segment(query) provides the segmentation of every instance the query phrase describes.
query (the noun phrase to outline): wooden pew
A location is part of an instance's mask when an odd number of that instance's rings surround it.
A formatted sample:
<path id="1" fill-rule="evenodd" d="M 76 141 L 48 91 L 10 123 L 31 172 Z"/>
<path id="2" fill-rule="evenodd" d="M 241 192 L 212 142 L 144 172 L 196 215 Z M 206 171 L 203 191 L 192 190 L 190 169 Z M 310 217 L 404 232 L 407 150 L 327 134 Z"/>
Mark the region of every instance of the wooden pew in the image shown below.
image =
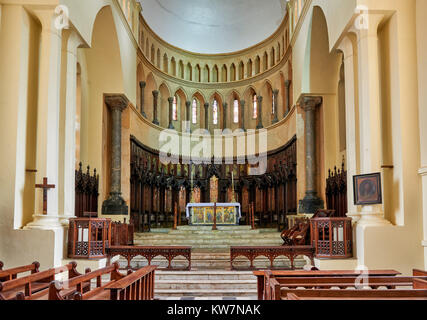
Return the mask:
<path id="1" fill-rule="evenodd" d="M 71 278 L 82 275 L 76 270 L 77 265 L 74 261 L 64 266 L 56 268 L 51 268 L 45 271 L 37 272 L 27 276 L 0 283 L 0 300 L 10 300 L 31 298 L 33 295 L 37 296 L 42 292 L 49 287 L 49 283 L 55 279 L 55 275 L 64 272 L 68 272 L 68 277 Z"/>
<path id="2" fill-rule="evenodd" d="M 104 289 L 113 282 L 124 278 L 126 276 L 119 272 L 119 265 L 117 262 L 109 266 L 79 276 L 65 282 L 56 281 L 52 281 L 49 286 L 48 300 L 66 300 L 64 293 L 68 288 L 76 288 L 72 299 L 77 300 L 109 300 L 109 292 Z M 85 284 L 91 282 L 91 280 L 96 280 L 96 287 L 90 288 L 86 292 L 84 289 Z M 106 275 L 110 275 L 110 281 L 106 284 L 102 284 L 102 276 Z"/>
<path id="3" fill-rule="evenodd" d="M 110 296 L 110 300 L 154 300 L 154 288 L 155 270 L 158 266 L 147 266 L 135 272 L 131 273 L 122 279 L 111 283 L 106 286 L 105 289 L 110 291 L 109 298 Z"/>
<path id="4" fill-rule="evenodd" d="M 425 271 L 417 269 L 413 269 L 413 276 L 427 276 L 427 271 Z"/>
<path id="5" fill-rule="evenodd" d="M 292 277 L 295 278 L 310 277 L 314 278 L 331 277 L 349 277 L 354 279 L 362 275 L 362 271 L 352 270 L 326 270 L 304 271 L 295 270 L 273 271 L 268 270 L 264 271 L 253 271 L 253 273 L 257 278 L 258 300 L 264 300 L 269 283 L 269 279 L 273 277 L 277 279 L 282 278 L 288 278 Z M 371 271 L 366 271 L 365 275 L 369 277 L 393 277 L 401 274 L 397 271 L 393 270 L 369 270 Z"/>
<path id="6" fill-rule="evenodd" d="M 3 282 L 12 280 L 17 278 L 18 274 L 22 273 L 31 272 L 31 274 L 33 274 L 39 272 L 40 263 L 36 261 L 29 265 L 21 266 L 9 269 L 3 270 L 4 264 L 0 260 L 0 282 Z"/>
<path id="7" fill-rule="evenodd" d="M 416 289 L 423 289 L 427 290 L 427 280 L 425 279 L 417 278 L 413 280 L 413 288 Z"/>
<path id="8" fill-rule="evenodd" d="M 327 290 L 329 289 L 304 290 L 282 289 L 279 296 L 275 300 L 350 300 L 427 300 L 427 290 L 350 290 Z"/>

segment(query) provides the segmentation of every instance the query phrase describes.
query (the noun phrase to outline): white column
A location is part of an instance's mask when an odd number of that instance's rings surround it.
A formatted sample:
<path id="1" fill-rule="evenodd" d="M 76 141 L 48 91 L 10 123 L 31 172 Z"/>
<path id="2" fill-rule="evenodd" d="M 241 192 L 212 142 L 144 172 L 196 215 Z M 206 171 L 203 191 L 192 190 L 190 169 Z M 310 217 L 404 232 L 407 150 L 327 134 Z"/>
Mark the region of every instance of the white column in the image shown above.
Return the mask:
<path id="1" fill-rule="evenodd" d="M 361 158 L 360 168 L 361 174 L 367 174 L 377 172 L 381 172 L 382 158 L 381 116 L 380 101 L 380 84 L 378 48 L 378 38 L 377 33 L 378 27 L 384 16 L 381 14 L 367 14 L 366 16 L 369 22 L 366 29 L 357 30 L 358 42 L 359 91 L 360 148 Z M 361 218 L 358 225 L 382 225 L 391 224 L 384 217 L 384 212 L 383 205 L 371 205 L 369 206 L 363 206 L 361 210 Z"/>
<path id="2" fill-rule="evenodd" d="M 63 175 L 64 186 L 62 190 L 64 202 L 64 211 L 60 221 L 64 225 L 68 225 L 69 219 L 74 217 L 75 209 L 75 169 L 76 141 L 76 118 L 77 72 L 77 48 L 82 43 L 80 38 L 75 31 L 71 31 L 67 43 L 67 65 L 66 88 L 65 126 L 64 170 Z"/>
<path id="3" fill-rule="evenodd" d="M 41 9 L 34 10 L 34 12 L 41 22 L 42 28 L 40 43 L 39 86 L 38 95 L 37 128 L 37 166 L 36 183 L 43 183 L 43 177 L 48 177 L 48 184 L 55 184 L 55 188 L 48 191 L 47 215 L 43 215 L 43 189 L 36 189 L 35 198 L 35 208 L 34 221 L 26 226 L 27 229 L 50 229 L 62 227 L 59 222 L 58 203 L 58 172 L 59 150 L 59 121 L 60 99 L 61 45 L 61 31 L 56 29 L 54 23 L 55 17 L 54 10 L 50 8 L 45 10 Z"/>
<path id="4" fill-rule="evenodd" d="M 358 174 L 358 162 L 357 147 L 358 143 L 357 128 L 358 124 L 357 117 L 356 99 L 357 99 L 355 67 L 355 62 L 357 58 L 352 41 L 348 34 L 342 41 L 339 48 L 343 53 L 344 57 L 345 83 L 345 97 L 346 119 L 346 153 L 347 175 L 347 205 L 348 209 L 347 216 L 352 218 L 354 223 L 360 219 L 360 214 L 356 205 L 354 205 L 354 199 L 353 176 Z"/>

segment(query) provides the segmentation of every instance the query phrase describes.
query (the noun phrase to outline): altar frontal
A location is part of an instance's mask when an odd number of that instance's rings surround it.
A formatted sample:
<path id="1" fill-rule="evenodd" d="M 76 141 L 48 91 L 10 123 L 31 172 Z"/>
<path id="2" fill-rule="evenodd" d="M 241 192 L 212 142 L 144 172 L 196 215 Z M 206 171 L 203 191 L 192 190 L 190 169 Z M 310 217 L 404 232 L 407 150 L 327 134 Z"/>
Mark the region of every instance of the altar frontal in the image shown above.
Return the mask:
<path id="1" fill-rule="evenodd" d="M 214 219 L 215 203 L 188 203 L 186 209 L 186 215 L 190 225 L 204 225 L 208 226 L 214 224 Z M 241 212 L 240 203 L 216 203 L 216 225 L 222 225 L 227 226 L 238 225 L 241 217 Z"/>

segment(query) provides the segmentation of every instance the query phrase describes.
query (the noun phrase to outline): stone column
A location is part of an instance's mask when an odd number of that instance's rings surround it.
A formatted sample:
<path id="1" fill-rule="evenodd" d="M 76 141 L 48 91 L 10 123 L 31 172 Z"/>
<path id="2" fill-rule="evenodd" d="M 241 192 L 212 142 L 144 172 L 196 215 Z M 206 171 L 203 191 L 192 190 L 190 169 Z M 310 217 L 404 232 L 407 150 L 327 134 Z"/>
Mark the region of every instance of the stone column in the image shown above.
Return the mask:
<path id="1" fill-rule="evenodd" d="M 128 215 L 128 207 L 121 195 L 121 147 L 122 113 L 128 106 L 129 102 L 125 95 L 121 94 L 117 94 L 115 95 L 105 95 L 105 102 L 111 111 L 112 120 L 111 139 L 111 174 L 110 197 L 103 203 L 102 210 L 102 214 L 107 215 Z"/>
<path id="2" fill-rule="evenodd" d="M 189 133 L 191 132 L 191 108 L 192 102 L 190 101 L 186 101 L 186 126 L 187 124 L 186 132 Z"/>
<path id="3" fill-rule="evenodd" d="M 241 127 L 243 131 L 246 131 L 245 126 L 245 100 L 241 100 L 240 102 L 241 112 Z"/>
<path id="4" fill-rule="evenodd" d="M 369 20 L 368 27 L 357 31 L 358 40 L 359 76 L 359 92 L 360 152 L 361 156 L 360 163 L 360 174 L 366 174 L 378 172 L 382 172 L 382 149 L 381 114 L 380 71 L 379 73 L 380 63 L 378 57 L 378 27 L 385 15 L 381 14 L 370 14 L 365 17 Z M 384 217 L 384 210 L 383 205 L 370 205 L 362 207 L 359 225 L 380 225 L 391 224 Z"/>
<path id="5" fill-rule="evenodd" d="M 33 215 L 34 221 L 26 226 L 27 229 L 56 229 L 62 227 L 59 221 L 59 170 L 58 166 L 59 162 L 59 133 L 61 66 L 61 54 L 62 32 L 55 27 L 54 23 L 55 17 L 53 9 L 41 9 L 34 11 L 41 23 L 39 71 L 37 119 L 36 162 L 37 164 L 36 183 L 42 183 L 44 177 L 48 177 L 48 183 L 56 186 L 55 188 L 48 191 L 47 200 L 47 214 L 43 215 L 43 189 L 35 189 L 35 214 Z"/>
<path id="6" fill-rule="evenodd" d="M 305 156 L 306 166 L 305 170 L 306 180 L 306 194 L 303 200 L 300 200 L 299 207 L 299 213 L 306 213 L 311 214 L 324 207 L 324 202 L 317 196 L 317 192 L 316 188 L 317 184 L 316 143 L 315 115 L 316 107 L 320 106 L 322 102 L 322 97 L 306 96 L 302 98 L 301 105 L 305 112 L 306 117 L 305 122 L 305 136 L 306 152 Z"/>
<path id="7" fill-rule="evenodd" d="M 272 121 L 273 124 L 278 122 L 278 102 L 278 98 L 279 90 L 275 89 L 276 90 L 273 90 L 273 102 L 274 117 Z"/>
<path id="8" fill-rule="evenodd" d="M 64 162 L 63 177 L 64 181 L 63 186 L 60 190 L 62 192 L 64 204 L 61 220 L 62 225 L 67 226 L 69 225 L 69 219 L 75 217 L 75 178 L 76 142 L 76 132 L 77 80 L 77 48 L 82 43 L 80 38 L 75 31 L 64 30 L 64 33 L 68 36 L 67 47 L 67 67 L 66 90 L 65 117 L 65 142 L 63 151 L 64 153 Z"/>
<path id="9" fill-rule="evenodd" d="M 168 99 L 169 107 L 169 122 L 168 129 L 172 129 L 172 130 L 174 129 L 173 122 L 173 103 L 174 99 L 173 97 L 169 97 Z"/>
<path id="10" fill-rule="evenodd" d="M 263 97 L 261 96 L 257 96 L 258 107 L 257 114 L 257 124 L 256 129 L 261 129 L 263 128 L 262 119 L 262 105 Z"/>
<path id="11" fill-rule="evenodd" d="M 286 80 L 285 82 L 286 92 L 286 102 L 285 100 L 286 109 L 284 115 L 285 118 L 289 112 L 291 107 L 290 104 L 290 88 L 291 82 L 290 80 Z"/>
<path id="12" fill-rule="evenodd" d="M 153 92 L 152 90 L 153 98 L 153 124 L 158 125 L 159 125 L 157 110 L 158 106 L 158 101 L 159 91 L 155 90 Z"/>
<path id="13" fill-rule="evenodd" d="M 141 81 L 139 82 L 140 88 L 140 111 L 143 116 L 146 117 L 145 111 L 145 107 L 144 103 L 145 99 L 145 91 L 146 83 L 145 81 Z"/>
<path id="14" fill-rule="evenodd" d="M 227 113 L 228 105 L 227 103 L 223 103 L 223 129 L 226 129 L 227 127 Z"/>
<path id="15" fill-rule="evenodd" d="M 205 111 L 205 129 L 208 130 L 209 130 L 209 103 L 205 103 L 204 105 Z"/>

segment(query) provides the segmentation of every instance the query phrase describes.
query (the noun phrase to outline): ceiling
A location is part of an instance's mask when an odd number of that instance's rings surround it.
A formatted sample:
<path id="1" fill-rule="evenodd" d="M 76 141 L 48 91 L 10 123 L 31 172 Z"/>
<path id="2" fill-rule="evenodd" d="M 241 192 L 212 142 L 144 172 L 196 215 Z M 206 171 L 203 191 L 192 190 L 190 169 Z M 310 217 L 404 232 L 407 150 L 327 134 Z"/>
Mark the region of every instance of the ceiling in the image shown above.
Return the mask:
<path id="1" fill-rule="evenodd" d="M 285 16 L 286 0 L 140 0 L 143 10 L 143 17 L 152 30 L 165 41 L 175 46 L 188 51 L 207 54 L 229 53 L 248 48 L 266 39 L 276 31 Z"/>

